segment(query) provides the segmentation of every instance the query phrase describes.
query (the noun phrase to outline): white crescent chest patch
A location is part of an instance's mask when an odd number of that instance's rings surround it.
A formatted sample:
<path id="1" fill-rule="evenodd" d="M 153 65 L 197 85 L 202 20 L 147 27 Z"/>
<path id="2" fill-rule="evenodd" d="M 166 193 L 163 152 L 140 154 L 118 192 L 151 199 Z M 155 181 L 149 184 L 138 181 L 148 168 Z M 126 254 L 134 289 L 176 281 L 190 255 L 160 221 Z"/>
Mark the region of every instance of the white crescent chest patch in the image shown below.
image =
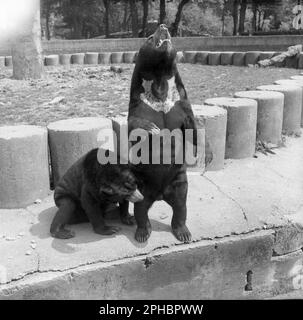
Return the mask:
<path id="1" fill-rule="evenodd" d="M 172 79 L 167 80 L 168 84 L 168 88 L 167 97 L 165 101 L 162 101 L 156 98 L 153 94 L 151 88 L 153 81 L 154 80 L 148 81 L 144 79 L 142 85 L 145 91 L 145 92 L 140 94 L 140 99 L 146 104 L 154 110 L 158 112 L 163 111 L 161 112 L 168 113 L 174 105 L 176 101 L 180 100 L 180 96 L 175 83 L 175 77 L 170 78 Z"/>

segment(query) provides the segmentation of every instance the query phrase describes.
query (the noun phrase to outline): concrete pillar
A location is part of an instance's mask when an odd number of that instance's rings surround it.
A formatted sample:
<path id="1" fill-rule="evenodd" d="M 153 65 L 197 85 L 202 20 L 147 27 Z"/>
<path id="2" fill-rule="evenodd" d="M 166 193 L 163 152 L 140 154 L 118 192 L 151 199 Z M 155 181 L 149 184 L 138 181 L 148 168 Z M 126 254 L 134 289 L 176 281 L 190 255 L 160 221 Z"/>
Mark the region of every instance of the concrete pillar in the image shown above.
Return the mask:
<path id="1" fill-rule="evenodd" d="M 177 63 L 184 63 L 185 61 L 184 56 L 182 51 L 178 51 L 176 55 L 176 59 Z"/>
<path id="2" fill-rule="evenodd" d="M 110 119 L 99 117 L 89 117 L 85 118 L 76 118 L 58 121 L 48 124 L 49 142 L 53 177 L 54 179 L 54 185 L 56 185 L 58 181 L 70 166 L 82 156 L 90 150 L 97 147 L 101 147 L 102 144 L 98 138 L 98 134 L 102 134 L 101 130 L 105 129 L 107 130 L 103 134 L 108 134 L 112 129 L 112 123 Z"/>
<path id="3" fill-rule="evenodd" d="M 85 53 L 84 62 L 86 64 L 98 64 L 98 59 L 99 53 L 97 52 L 87 52 Z"/>
<path id="4" fill-rule="evenodd" d="M 245 62 L 245 54 L 247 53 L 243 52 L 235 52 L 233 56 L 233 65 L 236 66 L 244 66 Z"/>
<path id="5" fill-rule="evenodd" d="M 59 57 L 59 63 L 62 65 L 70 65 L 71 63 L 71 54 L 60 54 Z"/>
<path id="6" fill-rule="evenodd" d="M 114 64 L 119 64 L 123 62 L 123 52 L 112 52 L 111 55 L 111 63 Z"/>
<path id="7" fill-rule="evenodd" d="M 135 60 L 137 53 L 136 51 L 130 51 L 128 52 L 124 52 L 123 55 L 123 61 L 124 63 L 128 63 L 130 64 L 135 62 Z"/>
<path id="8" fill-rule="evenodd" d="M 59 56 L 57 55 L 47 55 L 49 56 L 45 56 L 45 65 L 48 66 L 57 66 L 59 63 Z"/>
<path id="9" fill-rule="evenodd" d="M 72 64 L 80 64 L 80 65 L 84 64 L 84 58 L 85 54 L 83 53 L 74 53 L 76 54 L 72 54 L 71 59 Z"/>
<path id="10" fill-rule="evenodd" d="M 20 125 L 18 126 L 6 126 L 0 127 L 0 208 L 13 208 L 24 207 L 32 203 L 36 200 L 45 198 L 48 194 L 50 189 L 49 176 L 48 150 L 47 141 L 47 129 L 41 127 L 26 125 Z"/>
<path id="11" fill-rule="evenodd" d="M 115 132 L 117 139 L 117 143 L 115 146 L 115 150 L 118 150 L 120 156 L 124 158 L 124 159 L 128 159 L 128 153 L 130 145 L 128 141 L 128 123 L 127 116 L 121 116 L 121 115 L 115 117 L 111 119 L 112 121 L 112 127 L 114 132 Z"/>
<path id="12" fill-rule="evenodd" d="M 0 56 L 0 68 L 5 67 L 5 57 L 4 56 Z"/>
<path id="13" fill-rule="evenodd" d="M 233 58 L 234 52 L 221 52 L 221 63 L 219 64 L 224 65 L 232 65 L 233 61 Z"/>
<path id="14" fill-rule="evenodd" d="M 6 56 L 5 59 L 5 66 L 8 67 L 12 66 L 12 56 Z"/>
<path id="15" fill-rule="evenodd" d="M 202 127 L 205 126 L 205 139 L 209 144 L 213 154 L 213 159 L 211 163 L 206 167 L 206 170 L 213 171 L 222 169 L 224 165 L 225 146 L 226 136 L 227 112 L 222 108 L 205 105 L 192 105 L 192 107 L 197 124 L 198 122 L 198 127 Z"/>
<path id="16" fill-rule="evenodd" d="M 257 123 L 257 139 L 268 143 L 277 144 L 281 141 L 282 129 L 283 116 L 284 96 L 282 93 L 278 92 L 264 91 L 257 90 L 253 91 L 246 91 L 236 92 L 234 96 L 237 98 L 245 98 L 252 99 L 256 100 L 258 104 Z"/>
<path id="17" fill-rule="evenodd" d="M 297 56 L 294 56 L 290 57 L 286 57 L 285 62 L 285 67 L 288 68 L 298 68 L 298 60 Z"/>
<path id="18" fill-rule="evenodd" d="M 196 63 L 202 64 L 203 65 L 207 65 L 208 63 L 208 56 L 209 52 L 207 51 L 198 51 L 196 55 Z"/>
<path id="19" fill-rule="evenodd" d="M 200 175 L 204 173 L 206 169 L 205 166 L 205 136 L 206 132 L 205 127 L 205 122 L 203 118 L 199 119 L 199 115 L 197 115 L 196 120 L 196 124 L 198 131 L 198 142 L 199 144 L 197 150 L 196 163 L 192 165 L 187 162 L 186 161 L 187 167 L 187 174 L 189 175 L 197 173 Z M 186 160 L 187 159 L 192 159 L 193 157 L 193 145 L 188 141 L 186 141 L 185 148 L 185 162 Z M 208 165 L 207 170 L 209 170 L 209 166 Z M 201 104 L 200 106 L 197 107 L 201 107 Z"/>
<path id="20" fill-rule="evenodd" d="M 208 64 L 211 65 L 220 65 L 220 62 L 221 52 L 209 52 L 208 57 Z"/>
<path id="21" fill-rule="evenodd" d="M 303 53 L 299 53 L 298 60 L 298 67 L 297 65 L 298 69 L 303 69 Z"/>
<path id="22" fill-rule="evenodd" d="M 219 106 L 225 108 L 227 111 L 227 126 L 226 141 L 225 158 L 230 158 L 237 159 L 251 157 L 255 154 L 256 133 L 257 113 L 257 102 L 251 99 L 241 98 L 219 97 L 221 98 L 213 98 L 205 100 L 205 104 L 215 106 Z"/>
<path id="23" fill-rule="evenodd" d="M 261 52 L 257 51 L 248 51 L 247 53 L 246 51 L 245 60 L 245 65 L 248 66 L 248 64 L 252 64 L 252 65 L 256 64 L 259 60 L 259 57 Z"/>
<path id="24" fill-rule="evenodd" d="M 302 109 L 302 90 L 299 86 L 293 85 L 265 85 L 257 87 L 257 90 L 270 91 L 276 91 L 280 92 L 284 94 L 284 103 L 283 120 L 282 131 L 284 134 L 291 135 L 293 134 L 298 135 L 300 134 L 301 115 Z"/>
<path id="25" fill-rule="evenodd" d="M 111 62 L 111 53 L 109 52 L 101 52 L 103 53 L 99 53 L 99 64 L 110 64 Z"/>
<path id="26" fill-rule="evenodd" d="M 193 64 L 196 63 L 196 59 L 197 51 L 185 51 L 183 52 L 185 63 L 189 63 Z"/>
<path id="27" fill-rule="evenodd" d="M 296 79 L 298 80 L 292 79 L 284 79 L 275 81 L 275 84 L 286 85 L 297 85 L 301 87 L 302 91 L 302 101 L 301 118 L 301 127 L 303 127 L 303 76 L 302 79 Z"/>

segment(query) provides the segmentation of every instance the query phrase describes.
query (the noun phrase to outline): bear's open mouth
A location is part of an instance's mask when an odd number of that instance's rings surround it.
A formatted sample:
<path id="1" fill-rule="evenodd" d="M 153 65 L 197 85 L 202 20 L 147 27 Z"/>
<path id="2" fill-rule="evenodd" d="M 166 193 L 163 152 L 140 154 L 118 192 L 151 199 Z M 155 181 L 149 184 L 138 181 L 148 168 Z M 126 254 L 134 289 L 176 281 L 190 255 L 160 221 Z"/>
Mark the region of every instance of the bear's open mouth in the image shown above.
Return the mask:
<path id="1" fill-rule="evenodd" d="M 160 26 L 158 30 L 155 34 L 155 35 L 154 39 L 156 48 L 160 48 L 163 44 L 171 44 L 171 37 L 167 28 L 163 26 L 162 27 Z"/>
<path id="2" fill-rule="evenodd" d="M 165 39 L 159 39 L 158 43 L 156 44 L 156 48 L 160 48 L 163 44 L 164 43 L 166 42 L 171 43 L 171 40 L 167 38 Z"/>

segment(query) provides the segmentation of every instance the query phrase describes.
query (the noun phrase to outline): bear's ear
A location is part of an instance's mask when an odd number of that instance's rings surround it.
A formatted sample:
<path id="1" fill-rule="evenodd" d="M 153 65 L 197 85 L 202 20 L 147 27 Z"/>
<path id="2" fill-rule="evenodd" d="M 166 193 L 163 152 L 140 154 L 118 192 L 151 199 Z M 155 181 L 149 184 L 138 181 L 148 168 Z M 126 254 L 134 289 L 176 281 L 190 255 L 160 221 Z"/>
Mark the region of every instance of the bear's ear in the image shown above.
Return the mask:
<path id="1" fill-rule="evenodd" d="M 135 183 L 131 183 L 126 181 L 124 184 L 127 189 L 131 190 L 135 190 L 137 186 L 136 185 Z"/>
<path id="2" fill-rule="evenodd" d="M 99 191 L 99 193 L 103 193 L 107 195 L 113 195 L 114 193 L 113 187 L 112 189 L 110 186 L 101 185 Z"/>

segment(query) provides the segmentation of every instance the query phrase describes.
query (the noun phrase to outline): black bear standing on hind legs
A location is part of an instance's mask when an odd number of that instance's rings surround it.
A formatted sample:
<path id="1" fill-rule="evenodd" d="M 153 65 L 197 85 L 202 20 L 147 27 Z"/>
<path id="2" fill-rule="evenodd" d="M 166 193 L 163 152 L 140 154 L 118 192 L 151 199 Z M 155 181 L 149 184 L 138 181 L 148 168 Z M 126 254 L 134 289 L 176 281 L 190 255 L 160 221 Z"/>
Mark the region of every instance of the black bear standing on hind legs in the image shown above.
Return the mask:
<path id="1" fill-rule="evenodd" d="M 119 203 L 120 216 L 122 223 L 129 225 L 134 224 L 133 217 L 128 214 L 128 201 L 132 202 L 141 201 L 143 198 L 142 194 L 138 191 L 136 179 L 130 169 L 129 164 L 113 164 L 109 163 L 103 164 L 99 163 L 98 158 L 98 149 L 93 149 L 73 164 L 59 181 L 55 189 L 54 196 L 55 203 L 58 208 L 57 212 L 53 219 L 50 229 L 51 235 L 56 238 L 65 239 L 75 237 L 72 231 L 65 228 L 65 224 L 73 224 L 90 221 L 95 232 L 102 235 L 111 235 L 117 232 L 120 228 L 113 226 L 105 225 L 104 216 L 107 207 L 114 203 Z"/>
<path id="2" fill-rule="evenodd" d="M 134 129 L 141 128 L 154 135 L 165 129 L 171 130 L 180 129 L 184 135 L 186 129 L 193 129 L 193 145 L 197 146 L 197 132 L 193 112 L 180 76 L 177 69 L 176 58 L 176 51 L 172 44 L 170 35 L 165 25 L 160 25 L 154 34 L 150 36 L 139 50 L 131 82 L 128 122 L 128 128 L 130 136 Z M 133 170 L 141 184 L 139 188 L 144 197 L 143 201 L 134 204 L 134 214 L 137 224 L 135 239 L 140 242 L 144 242 L 149 238 L 151 231 L 151 226 L 148 216 L 148 211 L 156 200 L 164 200 L 172 207 L 173 213 L 171 224 L 173 233 L 177 239 L 183 242 L 191 242 L 191 234 L 186 225 L 187 208 L 186 204 L 188 184 L 185 164 L 177 164 L 174 160 L 174 144 L 171 140 L 171 164 L 135 164 Z M 186 140 L 183 139 L 183 147 Z M 152 148 L 149 143 L 149 151 Z"/>

